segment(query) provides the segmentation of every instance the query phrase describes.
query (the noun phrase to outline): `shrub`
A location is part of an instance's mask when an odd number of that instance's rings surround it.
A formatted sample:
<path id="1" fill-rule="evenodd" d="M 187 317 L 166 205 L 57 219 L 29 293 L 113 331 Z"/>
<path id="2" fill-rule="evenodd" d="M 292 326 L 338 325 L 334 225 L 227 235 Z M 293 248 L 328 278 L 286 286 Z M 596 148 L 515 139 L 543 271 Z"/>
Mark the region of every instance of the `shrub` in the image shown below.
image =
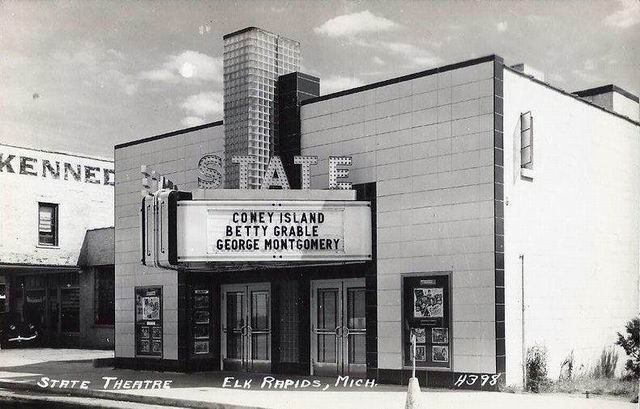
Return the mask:
<path id="1" fill-rule="evenodd" d="M 626 363 L 625 368 L 628 372 L 630 377 L 637 379 L 640 378 L 640 318 L 634 318 L 626 324 L 626 336 L 625 336 L 618 332 L 618 340 L 616 344 L 622 347 L 625 351 L 629 358 Z"/>
<path id="2" fill-rule="evenodd" d="M 526 370 L 527 377 L 526 382 L 526 389 L 537 394 L 548 386 L 549 382 L 547 378 L 547 352 L 545 347 L 536 345 L 527 349 Z"/>
<path id="3" fill-rule="evenodd" d="M 614 348 L 611 348 L 604 348 L 600 356 L 600 358 L 593 369 L 592 375 L 594 378 L 607 379 L 613 379 L 618 360 L 618 355 Z"/>

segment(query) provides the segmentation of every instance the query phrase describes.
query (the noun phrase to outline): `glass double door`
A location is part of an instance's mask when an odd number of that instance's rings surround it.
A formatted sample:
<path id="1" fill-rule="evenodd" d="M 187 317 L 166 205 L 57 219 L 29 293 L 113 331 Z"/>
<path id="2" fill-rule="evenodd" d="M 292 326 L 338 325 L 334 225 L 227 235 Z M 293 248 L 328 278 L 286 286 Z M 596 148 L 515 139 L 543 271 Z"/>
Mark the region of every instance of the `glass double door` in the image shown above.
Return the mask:
<path id="1" fill-rule="evenodd" d="M 365 279 L 346 279 L 344 280 L 331 280 L 313 281 L 311 291 L 311 351 L 312 375 L 331 376 L 348 374 L 352 376 L 366 376 L 366 350 Z"/>
<path id="2" fill-rule="evenodd" d="M 233 371 L 270 372 L 271 366 L 271 310 L 270 283 L 252 283 L 246 284 L 223 285 L 221 289 L 222 342 L 221 347 L 221 365 L 223 370 Z"/>

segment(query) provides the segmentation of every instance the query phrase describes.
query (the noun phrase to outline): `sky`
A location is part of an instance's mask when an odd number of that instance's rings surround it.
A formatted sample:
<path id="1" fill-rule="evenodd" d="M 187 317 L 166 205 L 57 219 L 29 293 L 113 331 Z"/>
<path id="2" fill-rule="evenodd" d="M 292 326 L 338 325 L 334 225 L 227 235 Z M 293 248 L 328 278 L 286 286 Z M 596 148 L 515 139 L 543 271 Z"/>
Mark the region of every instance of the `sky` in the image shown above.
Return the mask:
<path id="1" fill-rule="evenodd" d="M 640 91 L 640 0 L 522 1 L 270 1 L 10 1 L 0 0 L 0 143 L 113 158 L 113 145 L 222 119 L 222 35 L 251 25 L 300 41 L 303 72 L 321 77 L 321 93 L 324 94 L 490 54 L 499 54 L 508 65 L 524 63 L 545 73 L 547 82 L 570 92 L 612 83 L 638 95 Z"/>

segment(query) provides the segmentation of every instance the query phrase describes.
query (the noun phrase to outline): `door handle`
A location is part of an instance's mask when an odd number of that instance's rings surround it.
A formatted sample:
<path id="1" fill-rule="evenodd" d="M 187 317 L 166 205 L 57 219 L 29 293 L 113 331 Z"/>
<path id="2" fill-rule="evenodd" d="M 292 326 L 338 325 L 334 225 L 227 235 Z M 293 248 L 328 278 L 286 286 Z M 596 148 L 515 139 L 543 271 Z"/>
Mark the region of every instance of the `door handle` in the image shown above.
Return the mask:
<path id="1" fill-rule="evenodd" d="M 336 327 L 335 331 L 336 335 L 336 337 L 342 337 L 342 328 L 343 327 L 340 326 Z"/>
<path id="2" fill-rule="evenodd" d="M 350 333 L 349 330 L 349 328 L 345 326 L 341 327 L 343 328 L 343 335 L 344 337 L 348 337 Z"/>

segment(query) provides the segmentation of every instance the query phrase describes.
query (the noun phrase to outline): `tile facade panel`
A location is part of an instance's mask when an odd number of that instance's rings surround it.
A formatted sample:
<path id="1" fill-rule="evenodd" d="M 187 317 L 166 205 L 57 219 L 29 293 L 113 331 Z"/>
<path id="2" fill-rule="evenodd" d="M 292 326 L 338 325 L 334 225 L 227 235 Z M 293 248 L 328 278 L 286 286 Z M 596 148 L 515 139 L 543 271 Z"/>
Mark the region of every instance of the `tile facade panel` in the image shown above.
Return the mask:
<path id="1" fill-rule="evenodd" d="M 434 74 L 307 104 L 301 107 L 302 129 L 302 154 L 319 156 L 319 165 L 313 170 L 312 187 L 325 188 L 327 179 L 326 158 L 330 155 L 354 155 L 349 179 L 360 182 L 377 182 L 378 305 L 379 368 L 392 369 L 402 368 L 402 351 L 398 336 L 401 330 L 400 292 L 401 274 L 418 272 L 452 271 L 453 305 L 453 362 L 455 371 L 493 372 L 496 366 L 495 349 L 494 203 L 493 140 L 493 61 Z M 343 112 L 354 107 L 355 100 L 364 113 L 362 126 L 356 129 L 318 118 L 329 113 Z M 482 341 L 482 348 L 470 349 L 463 343 L 474 338 Z M 365 150 L 374 154 L 374 160 L 358 155 Z M 376 143 L 360 143 L 368 138 L 375 138 Z"/>
<path id="2" fill-rule="evenodd" d="M 115 152 L 116 163 L 115 210 L 115 263 L 116 357 L 135 357 L 134 315 L 134 286 L 163 286 L 163 328 L 164 334 L 163 359 L 177 359 L 177 323 L 178 319 L 177 292 L 177 272 L 144 266 L 140 262 L 140 222 L 139 218 L 142 184 L 141 166 L 146 165 L 166 176 L 181 188 L 186 190 L 197 187 L 198 177 L 197 167 L 199 159 L 206 153 L 224 155 L 223 126 L 215 126 L 177 135 L 117 148 Z"/>

